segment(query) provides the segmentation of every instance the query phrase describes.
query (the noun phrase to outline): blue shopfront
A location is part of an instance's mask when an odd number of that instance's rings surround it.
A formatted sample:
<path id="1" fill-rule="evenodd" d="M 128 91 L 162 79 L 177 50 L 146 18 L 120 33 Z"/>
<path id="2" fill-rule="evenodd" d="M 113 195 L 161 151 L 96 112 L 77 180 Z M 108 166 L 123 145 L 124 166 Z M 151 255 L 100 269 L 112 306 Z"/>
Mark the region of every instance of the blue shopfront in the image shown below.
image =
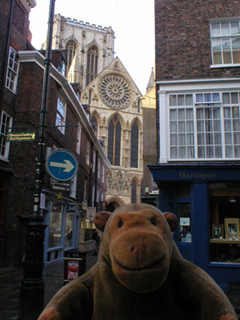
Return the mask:
<path id="1" fill-rule="evenodd" d="M 170 211 L 177 215 L 179 222 L 178 230 L 174 233 L 174 237 L 181 254 L 187 259 L 191 261 L 209 273 L 222 288 L 226 292 L 233 290 L 240 290 L 240 165 L 231 163 L 229 164 L 165 164 L 158 164 L 149 166 L 155 181 L 159 187 L 159 208 L 162 212 L 166 211 Z"/>

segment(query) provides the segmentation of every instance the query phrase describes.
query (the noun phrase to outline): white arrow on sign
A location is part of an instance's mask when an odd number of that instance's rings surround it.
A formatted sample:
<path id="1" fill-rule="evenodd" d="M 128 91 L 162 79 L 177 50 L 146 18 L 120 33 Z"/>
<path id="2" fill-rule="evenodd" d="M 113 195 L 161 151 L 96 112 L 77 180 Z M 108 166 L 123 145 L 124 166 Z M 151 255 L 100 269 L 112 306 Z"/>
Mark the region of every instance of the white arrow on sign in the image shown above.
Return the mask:
<path id="1" fill-rule="evenodd" d="M 64 168 L 64 170 L 62 171 L 66 172 L 70 172 L 73 168 L 74 170 L 74 165 L 68 160 L 64 160 L 65 163 L 54 162 L 50 162 L 50 166 L 55 167 Z"/>

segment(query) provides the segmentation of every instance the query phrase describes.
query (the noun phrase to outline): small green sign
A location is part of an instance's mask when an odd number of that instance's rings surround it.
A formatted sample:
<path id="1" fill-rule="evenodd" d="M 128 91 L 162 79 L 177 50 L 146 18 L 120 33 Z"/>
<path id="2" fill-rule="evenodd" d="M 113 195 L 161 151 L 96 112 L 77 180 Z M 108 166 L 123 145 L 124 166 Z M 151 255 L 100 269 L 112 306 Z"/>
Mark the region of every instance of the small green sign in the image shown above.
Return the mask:
<path id="1" fill-rule="evenodd" d="M 34 141 L 36 136 L 35 132 L 29 132 L 13 133 L 11 132 L 7 134 L 7 142 L 19 142 Z"/>

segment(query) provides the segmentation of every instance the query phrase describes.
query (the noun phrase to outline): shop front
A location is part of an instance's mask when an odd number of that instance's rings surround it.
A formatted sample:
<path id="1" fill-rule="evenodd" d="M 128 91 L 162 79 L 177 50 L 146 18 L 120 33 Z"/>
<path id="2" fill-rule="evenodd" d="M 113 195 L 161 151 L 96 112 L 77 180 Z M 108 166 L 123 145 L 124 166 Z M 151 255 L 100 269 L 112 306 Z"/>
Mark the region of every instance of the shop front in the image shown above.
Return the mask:
<path id="1" fill-rule="evenodd" d="M 159 208 L 162 212 L 167 211 L 173 212 L 178 218 L 179 224 L 178 229 L 174 234 L 174 238 L 181 253 L 185 258 L 191 261 L 209 273 L 222 288 L 225 292 L 235 289 L 240 290 L 240 164 L 229 164 L 178 164 L 162 164 L 149 166 L 154 179 L 159 187 Z"/>
<path id="2" fill-rule="evenodd" d="M 66 251 L 74 248 L 78 248 L 78 244 L 80 221 L 80 215 L 78 205 L 76 202 L 71 201 L 64 199 L 56 199 L 48 202 L 48 211 L 45 222 L 47 226 L 45 231 L 44 256 L 44 262 L 47 263 L 63 259 L 65 250 Z"/>

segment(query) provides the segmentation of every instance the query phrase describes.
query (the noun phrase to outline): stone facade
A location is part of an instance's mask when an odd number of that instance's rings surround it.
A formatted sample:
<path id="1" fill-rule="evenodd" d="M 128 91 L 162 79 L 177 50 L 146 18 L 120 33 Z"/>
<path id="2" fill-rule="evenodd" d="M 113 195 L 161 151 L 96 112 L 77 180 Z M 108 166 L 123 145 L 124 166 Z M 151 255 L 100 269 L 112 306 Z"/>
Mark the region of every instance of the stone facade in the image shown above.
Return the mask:
<path id="1" fill-rule="evenodd" d="M 107 187 L 106 198 L 109 211 L 120 205 L 133 202 L 140 202 L 141 190 L 141 185 L 143 177 L 143 124 L 141 104 L 141 93 L 118 57 L 114 58 L 114 33 L 112 29 L 94 25 L 56 15 L 55 20 L 53 42 L 53 48 L 66 48 L 67 54 L 71 60 L 70 64 L 68 60 L 68 77 L 69 81 L 79 83 L 82 89 L 81 96 L 81 100 L 82 104 L 90 107 L 90 120 L 95 122 L 97 138 L 102 141 L 106 155 L 108 154 L 109 145 L 109 126 L 112 120 L 116 117 L 120 124 L 121 128 L 121 140 L 117 142 L 120 154 L 120 162 L 116 165 L 112 162 L 113 166 L 107 171 Z M 131 168 L 131 131 L 134 124 L 136 124 L 138 133 L 137 162 L 137 166 Z M 97 55 L 97 64 L 95 72 L 90 80 L 88 77 L 89 50 L 94 47 L 96 49 Z M 74 48 L 75 52 L 74 56 L 70 55 L 69 40 Z"/>

